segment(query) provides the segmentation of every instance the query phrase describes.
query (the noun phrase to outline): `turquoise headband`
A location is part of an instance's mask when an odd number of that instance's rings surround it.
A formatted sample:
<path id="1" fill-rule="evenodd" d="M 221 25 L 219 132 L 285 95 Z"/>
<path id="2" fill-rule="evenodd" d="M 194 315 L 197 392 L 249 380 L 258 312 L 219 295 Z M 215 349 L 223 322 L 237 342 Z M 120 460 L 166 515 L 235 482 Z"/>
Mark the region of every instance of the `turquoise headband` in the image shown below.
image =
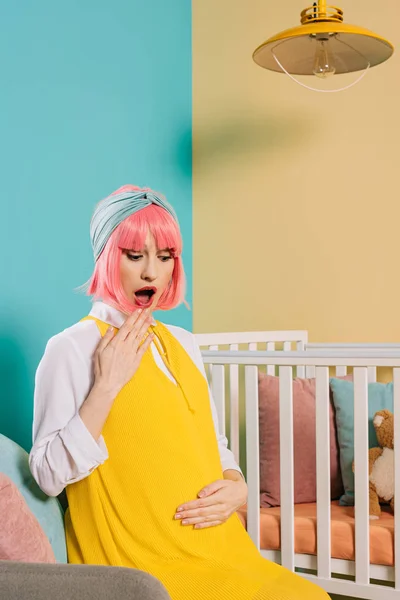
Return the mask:
<path id="1" fill-rule="evenodd" d="M 97 261 L 113 231 L 129 216 L 152 204 L 158 205 L 167 211 L 179 225 L 176 213 L 172 207 L 167 201 L 164 196 L 152 190 L 141 189 L 136 191 L 124 192 L 106 197 L 96 207 L 91 221 L 90 230 L 90 235 L 95 261 Z"/>

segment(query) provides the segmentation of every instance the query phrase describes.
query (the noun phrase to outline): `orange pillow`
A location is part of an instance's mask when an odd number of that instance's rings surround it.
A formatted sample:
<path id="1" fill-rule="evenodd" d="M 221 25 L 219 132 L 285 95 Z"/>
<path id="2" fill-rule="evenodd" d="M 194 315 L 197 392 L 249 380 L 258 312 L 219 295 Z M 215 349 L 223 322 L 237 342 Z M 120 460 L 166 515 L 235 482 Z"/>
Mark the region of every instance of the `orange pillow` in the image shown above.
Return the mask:
<path id="1" fill-rule="evenodd" d="M 0 472 L 0 560 L 8 560 L 20 562 L 30 562 L 55 563 L 56 561 L 52 548 L 38 521 L 31 511 L 15 484 L 4 474 Z"/>
<path id="2" fill-rule="evenodd" d="M 315 413 L 316 383 L 315 379 L 305 379 L 295 378 L 293 382 L 293 415 L 294 437 L 294 504 L 316 502 L 316 426 Z M 271 507 L 280 506 L 280 445 L 279 422 L 279 377 L 272 376 L 259 372 L 259 424 L 260 446 L 260 488 L 261 494 L 260 503 L 261 507 Z M 336 499 L 342 494 L 343 490 L 340 468 L 334 409 L 332 400 L 330 406 L 330 464 L 331 498 Z"/>

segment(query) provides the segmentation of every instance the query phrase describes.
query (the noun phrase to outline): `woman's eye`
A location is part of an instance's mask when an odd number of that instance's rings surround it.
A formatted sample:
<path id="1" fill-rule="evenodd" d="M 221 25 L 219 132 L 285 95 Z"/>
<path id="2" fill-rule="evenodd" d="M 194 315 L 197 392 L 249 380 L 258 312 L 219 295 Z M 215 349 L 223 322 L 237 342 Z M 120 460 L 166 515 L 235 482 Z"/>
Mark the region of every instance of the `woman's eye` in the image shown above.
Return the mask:
<path id="1" fill-rule="evenodd" d="M 172 256 L 161 256 L 160 258 L 162 262 L 166 262 L 172 259 Z"/>
<path id="2" fill-rule="evenodd" d="M 135 261 L 139 260 L 142 256 L 143 255 L 130 254 L 128 253 L 127 255 L 130 260 Z"/>

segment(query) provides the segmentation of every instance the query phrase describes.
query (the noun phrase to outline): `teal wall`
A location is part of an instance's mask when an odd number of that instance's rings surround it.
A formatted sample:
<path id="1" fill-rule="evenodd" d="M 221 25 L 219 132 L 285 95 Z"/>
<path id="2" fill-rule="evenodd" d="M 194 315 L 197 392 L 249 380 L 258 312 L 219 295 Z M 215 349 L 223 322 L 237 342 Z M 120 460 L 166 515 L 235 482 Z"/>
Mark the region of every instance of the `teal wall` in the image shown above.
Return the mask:
<path id="1" fill-rule="evenodd" d="M 93 265 L 89 236 L 89 222 L 95 202 L 126 182 L 150 186 L 165 193 L 178 212 L 184 236 L 185 251 L 184 258 L 189 280 L 188 300 L 191 305 L 191 224 L 192 214 L 191 181 L 191 6 L 190 0 L 71 0 L 67 2 L 15 0 L 11 2 L 0 1 L 0 119 L 1 219 L 2 223 L 0 273 L 0 431 L 29 449 L 31 445 L 32 402 L 35 370 L 49 338 L 88 314 L 90 299 L 73 291 L 90 277 Z M 159 316 L 167 322 L 191 328 L 191 312 L 182 307 Z"/>

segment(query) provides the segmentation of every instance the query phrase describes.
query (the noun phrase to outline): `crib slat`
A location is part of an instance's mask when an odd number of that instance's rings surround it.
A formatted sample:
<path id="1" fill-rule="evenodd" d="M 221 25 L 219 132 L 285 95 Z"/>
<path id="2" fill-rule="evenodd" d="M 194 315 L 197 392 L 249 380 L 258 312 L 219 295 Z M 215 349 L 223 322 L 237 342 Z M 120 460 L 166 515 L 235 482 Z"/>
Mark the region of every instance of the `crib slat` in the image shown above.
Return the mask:
<path id="1" fill-rule="evenodd" d="M 284 341 L 283 344 L 283 351 L 288 352 L 290 352 L 292 349 L 292 342 L 290 341 Z"/>
<path id="2" fill-rule="evenodd" d="M 355 491 L 355 575 L 357 584 L 369 585 L 370 580 L 370 574 L 369 515 L 369 484 L 368 461 L 368 373 L 366 367 L 355 367 L 353 375 L 354 379 L 354 431 Z"/>
<path id="3" fill-rule="evenodd" d="M 331 515 L 330 508 L 331 495 L 330 484 L 330 422 L 329 375 L 329 367 L 316 367 L 316 458 L 317 480 L 317 563 L 318 577 L 325 579 L 331 579 L 331 534 L 330 519 Z"/>
<path id="4" fill-rule="evenodd" d="M 294 572 L 294 470 L 293 447 L 293 387 L 292 382 L 293 372 L 292 367 L 283 366 L 279 368 L 279 403 L 280 409 L 279 413 L 280 423 L 280 487 L 281 509 L 281 519 L 280 523 L 281 531 L 281 562 L 284 567 Z"/>
<path id="5" fill-rule="evenodd" d="M 259 423 L 258 416 L 259 412 L 258 401 L 258 372 L 257 367 L 251 366 L 245 366 L 245 403 L 246 425 L 246 458 L 247 474 L 248 494 L 247 517 L 247 531 L 257 548 L 260 549 L 260 480 L 259 457 Z"/>
<path id="6" fill-rule="evenodd" d="M 275 366 L 273 365 L 267 365 L 267 374 L 270 375 L 274 376 L 275 374 Z M 275 343 L 273 342 L 267 342 L 267 351 L 275 351 Z"/>
<path id="7" fill-rule="evenodd" d="M 395 487 L 394 491 L 395 505 L 394 509 L 395 513 L 394 517 L 395 535 L 394 540 L 395 571 L 395 589 L 400 591 L 400 442 L 400 368 L 393 368 L 394 400 L 394 469 L 395 479 L 394 483 Z M 395 498 L 399 499 L 397 502 Z"/>
<path id="8" fill-rule="evenodd" d="M 373 383 L 377 381 L 377 368 L 372 366 L 373 367 L 369 366 L 371 367 L 368 367 L 368 381 L 369 383 Z"/>
<path id="9" fill-rule="evenodd" d="M 209 380 L 210 386 L 212 385 L 212 381 L 213 365 L 211 364 L 209 364 Z M 208 348 L 211 351 L 217 351 L 219 350 L 219 346 L 217 345 L 209 345 Z"/>
<path id="10" fill-rule="evenodd" d="M 225 395 L 225 365 L 220 365 L 214 364 L 212 371 L 212 379 L 211 386 L 213 398 L 216 406 L 219 425 L 219 429 L 221 434 L 225 435 L 226 430 L 226 426 Z"/>
<path id="11" fill-rule="evenodd" d="M 306 378 L 315 378 L 315 366 L 307 365 L 306 368 Z"/>
<path id="12" fill-rule="evenodd" d="M 233 365 L 229 365 L 229 391 L 230 413 L 230 448 L 234 455 L 236 462 L 239 463 L 239 369 L 238 365 Z M 239 348 L 238 344 L 231 344 L 229 347 L 231 351 L 237 351 Z"/>
<path id="13" fill-rule="evenodd" d="M 296 376 L 299 378 L 305 378 L 305 366 L 303 365 L 301 366 L 297 366 L 296 372 Z M 305 342 L 303 341 L 298 341 L 296 344 L 296 350 L 299 351 L 304 351 L 305 349 Z"/>
<path id="14" fill-rule="evenodd" d="M 335 373 L 337 378 L 338 377 L 342 377 L 347 375 L 347 367 L 342 365 L 343 366 L 336 366 Z"/>

